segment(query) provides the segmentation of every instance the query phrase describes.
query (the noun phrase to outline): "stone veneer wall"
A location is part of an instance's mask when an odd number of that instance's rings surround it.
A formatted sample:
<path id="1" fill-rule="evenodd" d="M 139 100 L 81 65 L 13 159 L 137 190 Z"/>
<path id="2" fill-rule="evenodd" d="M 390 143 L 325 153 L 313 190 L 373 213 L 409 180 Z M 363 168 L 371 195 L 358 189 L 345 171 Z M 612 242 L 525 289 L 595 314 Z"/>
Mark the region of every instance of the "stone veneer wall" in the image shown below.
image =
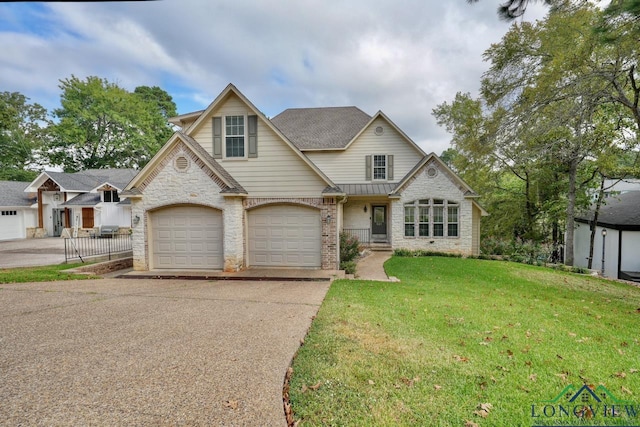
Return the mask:
<path id="1" fill-rule="evenodd" d="M 150 270 L 149 251 L 149 211 L 176 205 L 194 205 L 211 207 L 222 211 L 224 236 L 224 271 L 237 271 L 244 267 L 243 222 L 242 200 L 236 197 L 224 197 L 219 193 L 225 184 L 211 171 L 183 144 L 179 143 L 165 157 L 156 168 L 139 187 L 144 196 L 140 199 L 132 199 L 132 218 L 140 216 L 140 222 L 133 227 L 132 235 L 133 253 L 133 269 L 138 270 Z M 175 158 L 183 156 L 189 160 L 189 166 L 184 170 L 180 170 L 174 166 Z"/>
<path id="2" fill-rule="evenodd" d="M 338 223 L 336 198 L 309 198 L 263 197 L 261 198 L 248 198 L 244 200 L 243 205 L 246 210 L 266 205 L 279 204 L 288 204 L 312 207 L 320 210 L 322 229 L 321 257 L 322 261 L 321 268 L 327 270 L 336 270 L 339 268 L 338 251 Z M 331 216 L 331 222 L 326 221 L 329 215 Z M 245 248 L 245 257 L 247 256 Z"/>
<path id="3" fill-rule="evenodd" d="M 448 172 L 439 167 L 438 163 L 434 161 L 424 166 L 404 187 L 400 198 L 392 200 L 392 241 L 394 249 L 401 248 L 413 250 L 419 249 L 444 252 L 458 253 L 464 255 L 472 255 L 473 227 L 472 201 L 464 198 L 464 189 L 459 188 L 448 176 Z M 459 237 L 404 237 L 404 204 L 419 199 L 426 199 L 428 198 L 445 199 L 459 202 Z M 434 177 L 429 177 L 425 171 L 431 167 L 437 168 L 438 174 Z"/>

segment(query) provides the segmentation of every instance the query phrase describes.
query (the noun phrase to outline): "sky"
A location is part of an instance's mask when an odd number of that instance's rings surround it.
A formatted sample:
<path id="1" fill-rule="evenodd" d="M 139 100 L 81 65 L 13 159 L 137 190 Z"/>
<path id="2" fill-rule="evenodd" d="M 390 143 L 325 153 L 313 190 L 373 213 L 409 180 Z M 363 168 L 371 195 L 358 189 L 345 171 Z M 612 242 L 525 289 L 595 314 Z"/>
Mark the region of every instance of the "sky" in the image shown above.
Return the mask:
<path id="1" fill-rule="evenodd" d="M 138 86 L 158 86 L 171 94 L 180 114 L 205 109 L 228 84 L 232 83 L 269 118 L 288 108 L 342 106 L 356 106 L 372 116 L 380 109 L 426 152 L 439 154 L 449 147 L 450 135 L 436 123 L 431 111 L 439 104 L 452 101 L 457 92 L 468 92 L 477 97 L 482 75 L 490 66 L 482 60 L 482 53 L 493 43 L 498 43 L 511 25 L 499 20 L 496 10 L 502 0 L 484 0 L 470 5 L 464 0 L 161 0 L 149 2 L 28 2 L 0 3 L 0 91 L 19 92 L 50 110 L 60 106 L 59 80 L 71 77 L 99 76 L 132 91 Z M 541 19 L 547 11 L 541 4 L 533 3 L 524 15 L 527 20 Z"/>

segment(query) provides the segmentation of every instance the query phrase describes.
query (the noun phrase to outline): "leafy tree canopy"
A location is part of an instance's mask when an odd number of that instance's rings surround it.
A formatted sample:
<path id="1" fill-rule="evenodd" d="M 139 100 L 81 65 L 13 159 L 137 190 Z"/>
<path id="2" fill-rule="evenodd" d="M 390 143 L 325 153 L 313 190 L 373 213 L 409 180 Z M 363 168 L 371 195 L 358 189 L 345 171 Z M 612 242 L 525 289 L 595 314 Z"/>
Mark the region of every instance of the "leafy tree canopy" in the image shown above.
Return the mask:
<path id="1" fill-rule="evenodd" d="M 107 80 L 92 75 L 83 80 L 73 76 L 61 81 L 61 108 L 54 110 L 53 115 L 57 120 L 50 128 L 48 159 L 50 164 L 60 166 L 67 172 L 96 168 L 139 168 L 145 165 L 159 149 L 173 131 L 165 118 L 175 113 L 176 107 L 169 95 L 160 88 L 139 87 L 132 93 Z"/>
<path id="2" fill-rule="evenodd" d="M 43 128 L 41 127 L 46 121 L 46 110 L 38 104 L 30 104 L 27 97 L 17 92 L 0 92 L 0 180 L 30 181 L 37 175 L 37 153 L 41 147 Z"/>

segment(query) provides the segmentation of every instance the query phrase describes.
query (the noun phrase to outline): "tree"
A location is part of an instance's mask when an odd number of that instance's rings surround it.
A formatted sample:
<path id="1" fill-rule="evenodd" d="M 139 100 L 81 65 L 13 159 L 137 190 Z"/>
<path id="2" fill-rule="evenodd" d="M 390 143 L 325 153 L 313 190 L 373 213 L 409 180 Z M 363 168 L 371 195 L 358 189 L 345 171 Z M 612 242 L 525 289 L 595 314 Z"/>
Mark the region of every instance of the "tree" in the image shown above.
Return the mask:
<path id="1" fill-rule="evenodd" d="M 159 136 L 163 141 L 167 139 L 172 135 L 173 131 L 172 127 L 168 122 L 169 118 L 177 116 L 177 107 L 172 98 L 166 91 L 157 86 L 150 87 L 146 86 L 140 86 L 135 88 L 134 93 L 136 95 L 149 104 L 157 106 L 156 107 L 164 119 L 164 122 L 158 121 L 157 125 L 158 127 L 157 132 Z"/>
<path id="2" fill-rule="evenodd" d="M 17 92 L 1 92 L 0 97 L 0 180 L 31 181 L 37 174 L 37 156 L 42 143 L 43 130 L 41 126 L 45 123 L 47 112 L 41 105 L 28 103 L 28 98 Z"/>
<path id="3" fill-rule="evenodd" d="M 606 113 L 610 99 L 610 86 L 593 75 L 591 65 L 609 58 L 610 50 L 599 44 L 593 32 L 584 29 L 593 27 L 599 17 L 597 9 L 587 6 L 580 8 L 555 8 L 544 21 L 534 24 L 514 25 L 501 43 L 492 47 L 484 56 L 493 63 L 483 82 L 483 94 L 493 105 L 508 108 L 509 120 L 504 121 L 503 133 L 516 143 L 516 151 L 530 158 L 530 162 L 546 160 L 555 170 L 567 177 L 565 218 L 566 234 L 566 264 L 573 265 L 573 222 L 578 207 L 586 202 L 584 189 L 592 182 L 596 175 L 591 159 L 597 159 L 607 153 L 619 138 L 615 124 L 620 122 L 620 116 Z"/>
<path id="4" fill-rule="evenodd" d="M 101 168 L 138 168 L 144 166 L 159 149 L 172 131 L 164 116 L 163 111 L 171 112 L 170 99 L 164 110 L 160 107 L 160 100 L 157 96 L 162 90 L 142 90 L 142 93 L 131 93 L 115 84 L 95 76 L 87 77 L 85 81 L 73 76 L 69 79 L 61 80 L 61 108 L 54 110 L 53 114 L 57 121 L 50 126 L 50 140 L 48 146 L 48 157 L 50 164 L 57 165 L 70 172 L 86 169 Z"/>
<path id="5" fill-rule="evenodd" d="M 508 0 L 498 7 L 498 15 L 502 20 L 511 21 L 522 16 L 525 12 L 529 4 L 537 1 L 550 6 L 566 4 L 571 2 L 567 0 Z M 640 0 L 611 0 L 605 11 L 610 17 L 614 17 L 626 14 L 634 16 L 636 20 L 640 17 Z M 572 3 L 580 4 L 585 2 L 582 0 L 576 0 Z M 476 3 L 480 0 L 467 0 L 468 3 Z"/>

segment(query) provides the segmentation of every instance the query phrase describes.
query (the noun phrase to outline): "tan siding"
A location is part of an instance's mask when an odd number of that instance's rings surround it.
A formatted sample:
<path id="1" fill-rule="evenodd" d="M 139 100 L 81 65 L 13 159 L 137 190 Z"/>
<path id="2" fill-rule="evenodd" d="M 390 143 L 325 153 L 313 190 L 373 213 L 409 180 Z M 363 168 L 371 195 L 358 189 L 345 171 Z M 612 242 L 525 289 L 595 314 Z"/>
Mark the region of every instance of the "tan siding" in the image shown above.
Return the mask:
<path id="1" fill-rule="evenodd" d="M 389 182 L 399 182 L 418 162 L 422 158 L 422 154 L 413 147 L 382 118 L 378 118 L 353 142 L 346 151 L 318 152 L 310 151 L 305 153 L 334 183 L 367 183 L 365 176 L 365 155 L 380 154 L 394 155 L 394 179 Z M 381 126 L 385 129 L 383 135 L 377 135 L 373 132 L 377 126 Z"/>
<path id="2" fill-rule="evenodd" d="M 310 166 L 305 163 L 263 120 L 258 120 L 258 157 L 247 159 L 218 159 L 220 164 L 253 196 L 265 196 L 318 197 L 327 185 Z M 232 95 L 225 99 L 220 105 L 191 135 L 208 153 L 212 153 L 212 121 L 211 117 L 216 116 L 254 114 L 236 95 Z"/>
<path id="3" fill-rule="evenodd" d="M 473 220 L 472 229 L 473 240 L 472 243 L 472 255 L 477 256 L 480 254 L 480 233 L 481 213 L 479 209 L 474 205 L 472 211 L 472 222 Z"/>

